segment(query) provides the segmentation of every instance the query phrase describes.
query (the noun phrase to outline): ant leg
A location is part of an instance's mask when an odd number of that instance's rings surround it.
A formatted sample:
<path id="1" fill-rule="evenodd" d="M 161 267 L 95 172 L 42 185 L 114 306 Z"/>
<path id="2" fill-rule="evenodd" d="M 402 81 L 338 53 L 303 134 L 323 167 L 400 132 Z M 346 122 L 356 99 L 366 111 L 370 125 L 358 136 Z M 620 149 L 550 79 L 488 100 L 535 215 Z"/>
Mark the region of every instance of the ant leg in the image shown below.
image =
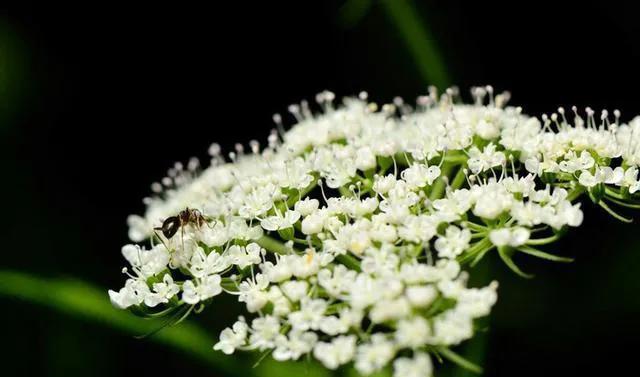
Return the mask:
<path id="1" fill-rule="evenodd" d="M 205 224 L 206 222 L 208 228 L 210 229 L 214 229 L 216 224 L 218 223 L 217 219 L 213 219 L 211 225 L 210 223 L 205 221 Z"/>
<path id="2" fill-rule="evenodd" d="M 183 253 L 185 249 L 184 238 L 184 226 L 182 226 L 181 229 L 181 239 L 183 251 Z"/>
<path id="3" fill-rule="evenodd" d="M 203 209 L 202 214 L 202 219 L 209 229 L 214 229 L 214 228 L 217 223 L 217 219 L 207 217 Z M 210 222 L 213 222 L 213 224 L 210 224 Z"/>
<path id="4" fill-rule="evenodd" d="M 164 246 L 167 250 L 169 252 L 171 252 L 171 250 L 165 242 L 158 232 L 158 230 L 154 228 L 154 232 L 156 236 Z"/>

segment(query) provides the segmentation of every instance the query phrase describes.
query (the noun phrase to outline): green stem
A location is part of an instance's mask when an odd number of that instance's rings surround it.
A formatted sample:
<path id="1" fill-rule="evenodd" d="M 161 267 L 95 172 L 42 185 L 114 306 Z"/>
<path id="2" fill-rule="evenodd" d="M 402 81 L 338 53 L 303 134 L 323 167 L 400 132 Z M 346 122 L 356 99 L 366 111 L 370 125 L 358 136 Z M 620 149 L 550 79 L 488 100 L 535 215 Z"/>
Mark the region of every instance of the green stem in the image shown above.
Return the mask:
<path id="1" fill-rule="evenodd" d="M 342 254 L 344 255 L 339 255 L 336 257 L 336 261 L 337 260 L 344 265 L 352 270 L 361 271 L 360 263 L 357 259 L 352 256 L 347 254 Z"/>
<path id="2" fill-rule="evenodd" d="M 583 186 L 578 186 L 569 192 L 567 198 L 568 201 L 572 202 L 582 195 L 586 190 Z"/>
<path id="3" fill-rule="evenodd" d="M 298 203 L 299 198 L 303 198 L 307 196 L 307 194 L 317 187 L 317 181 L 316 177 L 314 177 L 314 181 L 306 187 L 299 192 L 298 195 L 291 195 L 286 201 L 287 208 L 291 208 L 297 201 Z"/>
<path id="4" fill-rule="evenodd" d="M 511 252 L 511 248 L 506 246 L 498 247 L 498 253 L 500 257 L 507 266 L 514 272 L 524 278 L 530 279 L 534 277 L 534 275 L 523 272 L 515 263 L 512 259 Z"/>
<path id="5" fill-rule="evenodd" d="M 528 245 L 543 245 L 551 243 L 556 241 L 561 237 L 560 233 L 544 238 L 534 239 L 530 239 L 525 243 Z"/>
<path id="6" fill-rule="evenodd" d="M 451 350 L 451 349 L 447 347 L 442 346 L 437 348 L 437 352 L 445 358 L 453 362 L 463 368 L 475 373 L 480 374 L 483 372 L 483 368 L 477 365 Z"/>
<path id="7" fill-rule="evenodd" d="M 458 257 L 458 262 L 462 264 L 466 263 L 480 253 L 486 252 L 487 251 L 494 247 L 493 246 L 488 236 L 479 241 L 470 248 L 463 254 Z"/>
<path id="8" fill-rule="evenodd" d="M 606 199 L 618 205 L 629 208 L 634 209 L 640 209 L 640 203 L 626 202 L 627 201 L 617 199 L 609 196 L 610 197 L 606 197 Z"/>
<path id="9" fill-rule="evenodd" d="M 340 186 L 338 189 L 341 195 L 342 196 L 347 198 L 352 197 L 353 197 L 353 193 L 346 187 L 344 186 Z"/>
<path id="10" fill-rule="evenodd" d="M 623 222 L 628 223 L 632 223 L 634 219 L 630 219 L 623 216 L 617 213 L 612 209 L 603 201 L 602 200 L 597 203 L 599 204 L 603 209 L 615 218 Z"/>
<path id="11" fill-rule="evenodd" d="M 573 262 L 573 258 L 562 257 L 544 252 L 540 250 L 524 245 L 517 247 L 519 251 L 529 255 L 548 260 L 556 262 L 561 262 L 568 263 Z"/>
<path id="12" fill-rule="evenodd" d="M 456 165 L 451 163 L 445 162 L 442 166 L 441 171 L 441 175 L 436 181 L 431 188 L 431 191 L 428 198 L 432 201 L 442 198 L 444 194 L 447 185 L 446 180 L 447 182 L 449 176 Z"/>
<path id="13" fill-rule="evenodd" d="M 451 184 L 451 188 L 452 190 L 456 190 L 460 188 L 465 182 L 466 181 L 466 177 L 464 165 L 461 165 L 454 178 Z"/>
<path id="14" fill-rule="evenodd" d="M 618 191 L 611 188 L 605 186 L 605 194 L 609 196 L 613 197 L 620 200 L 624 200 L 625 199 L 623 195 L 621 195 Z"/>
<path id="15" fill-rule="evenodd" d="M 285 255 L 290 253 L 291 249 L 287 248 L 283 243 L 269 236 L 264 235 L 255 242 L 268 251 L 278 254 Z"/>

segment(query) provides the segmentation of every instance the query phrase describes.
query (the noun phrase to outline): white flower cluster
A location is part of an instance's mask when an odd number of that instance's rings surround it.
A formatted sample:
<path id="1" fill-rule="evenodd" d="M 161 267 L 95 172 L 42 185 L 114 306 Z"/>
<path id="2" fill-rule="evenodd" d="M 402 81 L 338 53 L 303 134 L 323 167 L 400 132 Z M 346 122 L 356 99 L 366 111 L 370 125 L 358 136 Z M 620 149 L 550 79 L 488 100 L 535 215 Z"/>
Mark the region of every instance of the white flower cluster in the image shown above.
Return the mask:
<path id="1" fill-rule="evenodd" d="M 598 125 L 590 108 L 585 121 L 576 113 L 572 126 L 562 110 L 541 120 L 523 115 L 520 108 L 504 107 L 509 93 L 494 96 L 491 87 L 473 89 L 475 105 L 459 104 L 455 88 L 439 96 L 434 92 L 419 98 L 415 109 L 398 100 L 380 108 L 365 97 L 344 99 L 344 105 L 334 109 L 332 92 L 322 92 L 316 98 L 324 112 L 315 116 L 306 102 L 288 108 L 298 122 L 285 133 L 279 114 L 273 117 L 279 131 L 272 132 L 264 149 L 254 140 L 247 151 L 241 144 L 225 160 L 216 144 L 211 147 L 212 165 L 200 172 L 197 161 L 173 167 L 166 178 L 152 186 L 157 196 L 146 199 L 146 215 L 129 217 L 129 237 L 136 243 L 151 237 L 151 248 L 126 244 L 121 251 L 131 267 L 123 269 L 129 276 L 123 289 L 108 292 L 115 307 L 151 311 L 158 306 L 165 310 L 208 304 L 222 292 L 237 296 L 253 319 L 242 318 L 222 332 L 214 349 L 230 354 L 237 350 L 269 351 L 276 360 L 294 360 L 310 353 L 330 370 L 352 362 L 359 373 L 366 375 L 392 365 L 395 377 L 432 375 L 431 353 L 451 354 L 448 348 L 474 336 L 473 320 L 488 315 L 496 299 L 497 282 L 481 288 L 466 287 L 467 274 L 460 265 L 475 263 L 494 249 L 511 269 L 525 276 L 511 258 L 517 252 L 557 261 L 568 260 L 533 247 L 555 241 L 567 227 L 580 226 L 583 215 L 576 199 L 584 193 L 617 217 L 624 219 L 605 203 L 636 206 L 640 157 L 640 117 L 621 125 L 617 111 L 611 124 L 605 111 Z M 164 233 L 163 221 L 172 217 L 177 223 L 175 232 Z M 197 211 L 204 223 L 177 215 L 185 211 Z"/>

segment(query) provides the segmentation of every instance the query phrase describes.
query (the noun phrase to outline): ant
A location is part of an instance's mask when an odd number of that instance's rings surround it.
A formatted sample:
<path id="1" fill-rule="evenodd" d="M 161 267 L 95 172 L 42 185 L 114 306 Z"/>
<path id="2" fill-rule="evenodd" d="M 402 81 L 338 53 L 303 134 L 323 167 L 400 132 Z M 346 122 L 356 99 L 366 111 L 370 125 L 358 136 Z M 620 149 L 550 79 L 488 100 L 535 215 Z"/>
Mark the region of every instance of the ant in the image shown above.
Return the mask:
<path id="1" fill-rule="evenodd" d="M 178 215 L 169 217 L 165 219 L 160 227 L 155 227 L 154 230 L 159 230 L 168 239 L 172 238 L 179 229 L 189 224 L 192 224 L 199 228 L 207 221 L 199 210 L 187 208 L 184 210 L 180 211 Z"/>
<path id="2" fill-rule="evenodd" d="M 180 228 L 184 239 L 184 227 L 190 224 L 198 228 L 207 223 L 207 219 L 198 209 L 191 209 L 187 207 L 185 210 L 180 211 L 177 215 L 166 218 L 160 227 L 155 227 L 153 231 L 161 231 L 164 236 L 167 240 L 172 238 Z"/>

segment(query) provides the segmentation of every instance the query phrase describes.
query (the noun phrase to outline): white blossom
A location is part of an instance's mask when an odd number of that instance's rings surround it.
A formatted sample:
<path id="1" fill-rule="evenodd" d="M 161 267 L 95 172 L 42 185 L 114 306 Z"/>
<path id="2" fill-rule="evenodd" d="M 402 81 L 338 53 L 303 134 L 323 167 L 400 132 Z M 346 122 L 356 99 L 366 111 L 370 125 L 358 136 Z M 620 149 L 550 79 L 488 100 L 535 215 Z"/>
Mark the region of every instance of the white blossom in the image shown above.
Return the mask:
<path id="1" fill-rule="evenodd" d="M 200 169 L 198 161 L 175 165 L 152 188 L 155 194 L 145 199 L 146 213 L 127 217 L 131 243 L 121 249 L 126 262 L 124 288 L 107 292 L 114 306 L 157 315 L 186 309 L 193 314 L 207 305 L 218 305 L 218 294 L 235 295 L 249 314 L 221 332 L 214 349 L 229 354 L 239 350 L 270 352 L 275 360 L 295 360 L 310 354 L 330 370 L 351 362 L 363 376 L 393 366 L 394 377 L 432 376 L 431 349 L 456 345 L 474 336 L 474 320 L 489 314 L 497 299 L 497 283 L 471 288 L 466 285 L 476 261 L 500 253 L 506 265 L 522 275 L 511 253 L 546 256 L 535 249 L 558 238 L 569 228 L 580 226 L 585 218 L 578 198 L 587 197 L 620 219 L 616 205 L 636 205 L 640 197 L 640 116 L 627 124 L 601 117 L 600 125 L 590 109 L 586 118 L 576 115 L 570 124 L 563 110 L 540 119 L 523 114 L 522 108 L 506 106 L 507 93 L 494 95 L 492 87 L 473 88 L 474 104 L 457 103 L 455 88 L 440 96 L 434 91 L 418 99 L 415 110 L 399 101 L 382 105 L 366 102 L 366 96 L 345 99 L 342 105 L 334 104 L 335 96 L 326 90 L 315 97 L 323 111 L 317 115 L 306 101 L 288 108 L 297 122 L 285 131 L 281 115 L 273 116 L 278 129 L 269 135 L 265 147 L 253 139 L 247 148 L 239 143 L 227 159 L 218 144 L 210 146 L 211 164 Z M 176 217 L 180 220 L 174 235 L 161 231 L 163 222 Z M 187 221 L 178 217 L 181 213 L 196 214 Z"/>
<path id="2" fill-rule="evenodd" d="M 433 369 L 432 363 L 430 357 L 425 353 L 417 353 L 411 358 L 404 358 L 406 357 L 399 358 L 394 361 L 394 377 L 429 377 L 432 375 Z"/>
<path id="3" fill-rule="evenodd" d="M 313 354 L 324 366 L 330 369 L 335 369 L 342 365 L 351 361 L 355 355 L 356 349 L 356 337 L 352 335 L 347 336 L 339 336 L 335 338 L 330 342 L 318 342 L 314 348 Z"/>

